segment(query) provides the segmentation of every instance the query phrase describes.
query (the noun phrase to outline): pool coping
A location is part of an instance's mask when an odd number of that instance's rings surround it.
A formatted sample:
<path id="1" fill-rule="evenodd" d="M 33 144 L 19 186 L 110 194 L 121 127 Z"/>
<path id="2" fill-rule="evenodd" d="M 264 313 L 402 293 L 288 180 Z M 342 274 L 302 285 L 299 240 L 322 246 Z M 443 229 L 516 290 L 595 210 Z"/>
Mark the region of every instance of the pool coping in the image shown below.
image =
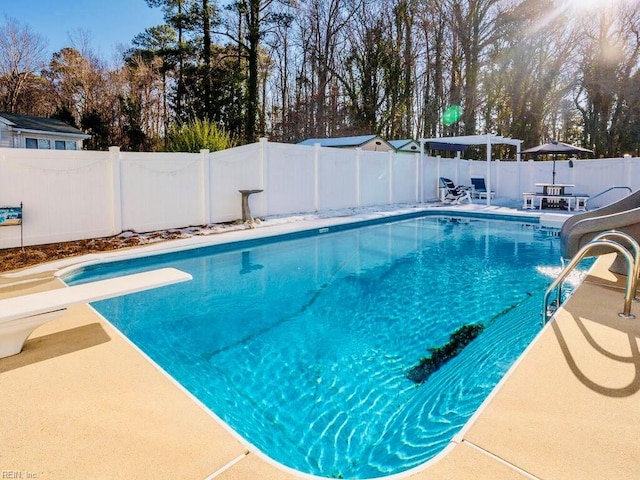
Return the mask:
<path id="1" fill-rule="evenodd" d="M 476 437 L 478 419 L 484 416 L 486 410 L 500 394 L 505 384 L 509 382 L 516 371 L 521 368 L 521 363 L 528 362 L 533 350 L 537 349 L 540 343 L 548 343 L 549 336 L 554 336 L 549 332 L 553 329 L 549 325 L 537 336 L 535 341 L 528 347 L 526 351 L 494 390 L 489 398 L 483 403 L 482 410 L 478 410 L 464 429 L 454 439 L 446 451 L 431 461 L 414 469 L 386 478 L 424 478 L 428 474 L 429 478 L 452 478 L 445 476 L 440 477 L 439 475 L 450 475 L 450 468 L 454 468 L 454 472 L 460 466 L 470 462 L 477 467 L 478 463 L 485 465 L 489 469 L 491 476 L 485 478 L 538 478 L 524 470 L 505 459 L 503 454 L 491 452 L 479 446 Z M 241 442 L 240 453 L 216 469 L 204 475 L 200 472 L 199 476 L 189 478 L 245 478 L 246 470 L 250 464 L 255 468 L 261 468 L 261 478 L 270 478 L 269 474 L 274 478 L 298 478 L 321 478 L 303 474 L 296 474 L 291 469 L 279 470 L 277 463 L 267 459 L 261 454 L 255 452 L 247 453 L 243 450 L 244 446 Z M 144 253 L 144 249 L 161 252 L 174 251 L 174 249 L 193 248 L 200 246 L 204 243 L 200 240 L 196 242 L 183 242 L 179 245 L 174 244 L 170 246 L 165 245 L 161 247 L 153 245 L 151 249 L 147 247 L 140 247 L 135 249 L 137 254 Z M 59 326 L 53 325 L 41 332 L 37 331 L 34 340 L 61 328 L 64 332 L 65 327 L 62 322 Z M 177 386 L 190 402 L 194 402 L 199 409 L 205 408 L 198 401 L 194 401 L 193 397 L 173 381 L 173 387 Z M 40 288 L 40 285 L 22 284 L 22 286 L 14 286 L 14 290 Z M 460 213 L 475 209 L 469 208 L 449 208 L 446 213 Z M 324 228 L 325 222 L 332 222 L 332 219 L 324 219 L 319 223 L 314 223 L 313 228 Z M 105 256 L 111 259 L 122 259 L 120 252 L 113 252 Z M 566 305 L 568 307 L 574 302 L 578 301 L 581 288 L 575 294 Z M 365 221 L 382 217 L 377 214 L 365 214 Z M 566 315 L 566 308 L 561 308 L 555 316 L 562 318 Z M 121 337 L 129 347 L 133 345 L 114 329 L 116 333 L 113 337 Z M 86 316 L 94 319 L 97 314 L 89 307 L 85 307 L 92 311 L 91 315 L 83 311 Z M 352 218 L 350 219 L 342 219 L 345 223 L 362 221 L 362 219 Z M 38 364 L 38 369 L 47 370 L 46 361 Z M 61 266 L 61 272 L 68 272 L 72 265 Z M 24 385 L 20 385 L 20 376 L 18 375 L 12 381 L 17 382 L 18 386 L 23 389 Z M 229 442 L 237 442 L 238 438 L 231 434 Z M 84 259 L 90 263 L 103 259 L 101 258 Z M 38 272 L 23 272 L 23 276 L 28 274 L 37 276 Z M 127 252 L 124 257 L 129 259 L 133 252 Z M 287 230 L 295 226 L 289 225 L 285 228 L 275 230 Z M 385 212 L 382 216 L 391 216 L 391 213 Z M 532 219 L 533 215 L 527 215 L 522 217 Z M 256 229 L 249 232 L 250 235 L 260 229 Z M 223 236 L 228 239 L 231 232 Z M 75 264 L 75 266 L 83 264 L 82 261 Z M 5 405 L 6 399 L 3 399 L 1 404 Z M 415 213 L 417 210 L 412 210 L 408 213 Z M 134 346 L 138 354 L 142 353 Z M 141 356 L 149 361 L 145 354 Z M 5 467 L 0 462 L 0 469 Z M 607 277 L 606 273 L 599 276 Z M 0 359 L 0 368 L 3 364 Z M 164 375 L 163 370 L 158 370 Z M 605 280 L 611 281 L 611 277 Z M 104 318 L 99 321 L 104 322 Z M 213 415 L 213 419 L 218 418 Z M 31 368 L 30 364 L 27 368 Z"/>

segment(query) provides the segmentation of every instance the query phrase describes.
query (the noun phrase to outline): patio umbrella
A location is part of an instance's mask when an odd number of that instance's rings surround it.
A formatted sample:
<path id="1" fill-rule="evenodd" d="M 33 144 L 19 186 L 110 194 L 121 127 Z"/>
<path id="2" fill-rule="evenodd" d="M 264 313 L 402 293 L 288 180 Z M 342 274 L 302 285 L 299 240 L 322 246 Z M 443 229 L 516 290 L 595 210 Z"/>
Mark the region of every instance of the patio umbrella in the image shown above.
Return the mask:
<path id="1" fill-rule="evenodd" d="M 580 147 L 557 141 L 554 141 L 528 149 L 522 151 L 521 154 L 532 154 L 536 155 L 549 154 L 553 154 L 553 164 L 552 183 L 555 183 L 555 177 L 556 173 L 555 166 L 556 159 L 558 154 L 570 154 L 589 153 L 593 153 L 593 151 L 585 148 Z"/>

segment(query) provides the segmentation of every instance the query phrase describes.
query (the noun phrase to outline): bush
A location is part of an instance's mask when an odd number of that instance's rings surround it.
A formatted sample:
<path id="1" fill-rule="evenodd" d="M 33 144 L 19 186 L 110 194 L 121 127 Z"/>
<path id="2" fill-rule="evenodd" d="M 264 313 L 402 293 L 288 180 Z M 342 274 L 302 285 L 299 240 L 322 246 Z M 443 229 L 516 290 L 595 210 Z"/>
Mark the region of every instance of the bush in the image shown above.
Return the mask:
<path id="1" fill-rule="evenodd" d="M 237 143 L 235 139 L 225 130 L 209 120 L 195 119 L 175 126 L 167 132 L 167 151 L 197 153 L 202 149 L 208 149 L 213 152 L 234 147 Z"/>

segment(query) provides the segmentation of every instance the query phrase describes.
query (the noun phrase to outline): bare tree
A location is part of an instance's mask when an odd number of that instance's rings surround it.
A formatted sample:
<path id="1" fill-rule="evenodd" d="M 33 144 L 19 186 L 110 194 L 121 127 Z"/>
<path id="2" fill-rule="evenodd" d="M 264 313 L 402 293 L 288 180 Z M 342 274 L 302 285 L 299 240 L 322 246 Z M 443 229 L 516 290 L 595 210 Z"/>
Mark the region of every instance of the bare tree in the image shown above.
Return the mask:
<path id="1" fill-rule="evenodd" d="M 483 118 L 488 131 L 516 137 L 524 141 L 525 146 L 532 146 L 542 141 L 557 139 L 561 128 L 559 121 L 561 112 L 566 118 L 566 98 L 575 81 L 575 68 L 571 61 L 577 45 L 577 39 L 566 18 L 561 15 L 549 16 L 549 4 L 541 3 L 523 3 L 500 13 L 496 23 L 496 30 L 501 33 L 490 46 L 488 60 L 485 64 L 482 76 L 484 101 Z"/>
<path id="2" fill-rule="evenodd" d="M 362 2 L 358 0 L 312 0 L 305 5 L 298 18 L 301 35 L 300 47 L 303 51 L 298 77 L 298 86 L 304 94 L 298 99 L 298 104 L 306 106 L 307 134 L 318 137 L 335 135 L 339 132 L 340 115 L 338 101 L 337 74 L 346 55 L 347 35 L 346 29 L 353 27 L 352 19 Z M 342 85 L 348 83 L 343 78 Z"/>
<path id="3" fill-rule="evenodd" d="M 479 97 L 479 79 L 482 66 L 488 47 L 496 40 L 495 21 L 498 15 L 500 0 L 449 0 L 445 3 L 446 7 L 444 19 L 448 19 L 454 36 L 454 40 L 460 47 L 460 57 L 455 56 L 453 61 L 460 62 L 462 81 L 462 121 L 465 134 L 475 134 L 477 129 L 477 117 L 480 104 Z"/>
<path id="4" fill-rule="evenodd" d="M 110 137 L 112 130 L 117 128 L 120 118 L 116 115 L 119 85 L 116 81 L 117 76 L 107 70 L 98 60 L 85 57 L 78 51 L 72 48 L 64 48 L 58 52 L 54 53 L 48 68 L 42 74 L 48 78 L 58 95 L 60 109 L 71 113 L 80 127 L 92 135 L 91 139 L 86 142 L 87 148 L 107 148 L 110 143 Z"/>
<path id="5" fill-rule="evenodd" d="M 46 44 L 44 38 L 35 33 L 27 26 L 20 23 L 17 19 L 5 17 L 5 23 L 0 28 L 0 101 L 3 109 L 10 112 L 16 112 L 22 94 L 30 79 L 44 64 L 44 55 Z"/>
<path id="6" fill-rule="evenodd" d="M 415 12 L 416 33 L 415 82 L 415 104 L 416 108 L 415 121 L 417 129 L 416 136 L 434 137 L 442 133 L 441 115 L 449 100 L 446 87 L 447 78 L 451 76 L 451 72 L 449 68 L 451 56 L 446 47 L 453 48 L 453 42 L 449 42 L 450 34 L 446 23 L 442 19 L 439 0 L 428 0 L 418 5 Z"/>
<path id="7" fill-rule="evenodd" d="M 584 34 L 580 58 L 581 79 L 576 96 L 576 105 L 583 117 L 585 140 L 600 155 L 612 155 L 618 152 L 626 129 L 624 112 L 628 110 L 628 96 L 638 88 L 634 81 L 638 74 L 638 64 L 640 56 L 640 5 L 611 4 L 603 14 L 581 25 L 581 30 Z"/>

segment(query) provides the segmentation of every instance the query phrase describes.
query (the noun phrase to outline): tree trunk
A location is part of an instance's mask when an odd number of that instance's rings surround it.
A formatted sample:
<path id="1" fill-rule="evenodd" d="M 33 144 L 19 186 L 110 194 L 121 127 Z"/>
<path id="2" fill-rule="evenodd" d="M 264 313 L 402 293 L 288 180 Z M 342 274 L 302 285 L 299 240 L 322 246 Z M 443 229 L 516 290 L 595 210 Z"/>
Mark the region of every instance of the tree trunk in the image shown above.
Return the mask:
<path id="1" fill-rule="evenodd" d="M 205 108 L 205 117 L 209 119 L 213 118 L 212 105 L 211 78 L 211 24 L 209 2 L 208 0 L 202 0 L 202 6 L 203 42 L 203 93 L 204 97 L 203 100 Z"/>
<path id="2" fill-rule="evenodd" d="M 247 97 L 247 114 L 245 132 L 245 140 L 249 143 L 256 141 L 256 128 L 258 108 L 258 52 L 260 37 L 260 0 L 250 0 L 247 15 L 247 32 L 248 54 L 248 74 Z"/>

